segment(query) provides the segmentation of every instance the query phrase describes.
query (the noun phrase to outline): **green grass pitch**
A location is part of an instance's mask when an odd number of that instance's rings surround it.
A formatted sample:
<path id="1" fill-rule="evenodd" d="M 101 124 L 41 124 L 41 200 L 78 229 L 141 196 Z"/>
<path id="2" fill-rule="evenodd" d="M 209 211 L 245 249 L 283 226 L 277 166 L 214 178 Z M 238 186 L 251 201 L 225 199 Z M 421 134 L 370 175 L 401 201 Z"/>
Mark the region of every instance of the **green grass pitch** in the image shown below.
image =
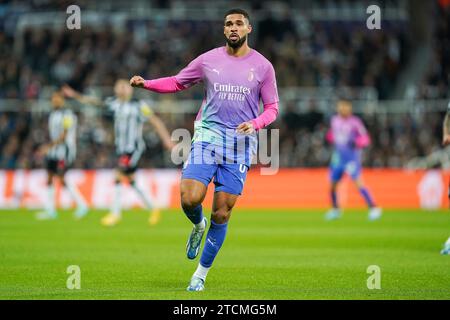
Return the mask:
<path id="1" fill-rule="evenodd" d="M 161 222 L 155 227 L 147 226 L 147 213 L 141 210 L 126 211 L 122 223 L 112 228 L 104 228 L 98 223 L 105 211 L 93 211 L 82 221 L 74 221 L 69 210 L 61 212 L 58 220 L 43 222 L 35 221 L 31 210 L 0 211 L 0 299 L 450 299 L 450 256 L 441 256 L 439 252 L 443 243 L 450 235 L 450 215 L 448 211 L 429 212 L 417 210 L 385 210 L 382 220 L 368 223 L 365 210 L 347 210 L 341 220 L 327 223 L 323 219 L 323 211 L 311 210 L 245 210 L 237 208 L 233 213 L 226 240 L 207 279 L 205 292 L 187 293 L 185 289 L 198 261 L 190 261 L 185 256 L 185 243 L 192 228 L 180 210 L 164 210 Z M 69 290 L 66 286 L 68 265 L 78 265 L 81 270 L 81 290 Z M 368 265 L 378 265 L 381 270 L 381 289 L 369 290 L 367 286 Z"/>

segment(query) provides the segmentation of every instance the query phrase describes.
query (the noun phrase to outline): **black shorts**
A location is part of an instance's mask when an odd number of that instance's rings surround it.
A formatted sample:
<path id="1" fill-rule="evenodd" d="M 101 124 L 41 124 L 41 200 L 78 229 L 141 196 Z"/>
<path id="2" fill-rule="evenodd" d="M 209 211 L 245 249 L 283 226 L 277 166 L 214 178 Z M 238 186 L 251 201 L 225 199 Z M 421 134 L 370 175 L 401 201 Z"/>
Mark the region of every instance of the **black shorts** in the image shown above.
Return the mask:
<path id="1" fill-rule="evenodd" d="M 54 159 L 52 158 L 48 158 L 46 162 L 47 167 L 47 171 L 48 171 L 53 174 L 60 175 L 64 175 L 70 167 L 70 163 L 67 162 L 69 161 L 63 160 Z"/>
<path id="2" fill-rule="evenodd" d="M 128 175 L 134 174 L 137 169 L 137 165 L 140 157 L 141 156 L 134 153 L 124 153 L 126 154 L 122 154 L 118 155 L 117 169 L 122 173 Z M 136 159 L 137 155 L 139 157 Z"/>

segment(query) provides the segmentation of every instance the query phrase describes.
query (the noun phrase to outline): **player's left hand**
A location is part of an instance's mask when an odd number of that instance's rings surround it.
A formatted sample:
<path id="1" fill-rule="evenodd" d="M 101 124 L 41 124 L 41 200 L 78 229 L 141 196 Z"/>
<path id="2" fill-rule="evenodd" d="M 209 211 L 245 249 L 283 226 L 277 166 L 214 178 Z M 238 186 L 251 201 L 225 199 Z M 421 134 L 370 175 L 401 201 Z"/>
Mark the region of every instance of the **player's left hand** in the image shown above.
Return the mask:
<path id="1" fill-rule="evenodd" d="M 252 123 L 250 122 L 244 122 L 239 125 L 236 130 L 237 130 L 237 133 L 248 134 L 252 134 L 255 130 Z"/>

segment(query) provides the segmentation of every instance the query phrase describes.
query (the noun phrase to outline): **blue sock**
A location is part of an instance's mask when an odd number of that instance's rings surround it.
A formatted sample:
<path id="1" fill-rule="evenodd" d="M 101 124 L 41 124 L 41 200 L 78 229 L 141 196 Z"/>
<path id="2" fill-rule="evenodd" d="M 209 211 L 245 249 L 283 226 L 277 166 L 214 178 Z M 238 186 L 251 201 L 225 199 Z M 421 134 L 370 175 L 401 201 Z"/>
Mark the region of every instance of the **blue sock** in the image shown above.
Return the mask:
<path id="1" fill-rule="evenodd" d="M 200 264 L 204 267 L 210 268 L 212 264 L 225 239 L 226 234 L 227 230 L 227 223 L 223 224 L 217 224 L 211 220 L 211 224 L 206 238 L 205 243 L 200 261 Z"/>
<path id="2" fill-rule="evenodd" d="M 183 210 L 185 214 L 188 218 L 193 224 L 197 224 L 201 222 L 203 220 L 202 205 L 198 205 L 198 206 L 192 209 L 188 209 L 183 207 Z"/>
<path id="3" fill-rule="evenodd" d="M 331 196 L 333 208 L 336 208 L 337 210 L 338 206 L 337 199 L 337 195 L 336 191 L 331 191 Z"/>
<path id="4" fill-rule="evenodd" d="M 365 188 L 360 188 L 359 190 L 361 194 L 364 198 L 366 202 L 369 207 L 370 208 L 375 207 L 375 205 L 368 190 Z"/>

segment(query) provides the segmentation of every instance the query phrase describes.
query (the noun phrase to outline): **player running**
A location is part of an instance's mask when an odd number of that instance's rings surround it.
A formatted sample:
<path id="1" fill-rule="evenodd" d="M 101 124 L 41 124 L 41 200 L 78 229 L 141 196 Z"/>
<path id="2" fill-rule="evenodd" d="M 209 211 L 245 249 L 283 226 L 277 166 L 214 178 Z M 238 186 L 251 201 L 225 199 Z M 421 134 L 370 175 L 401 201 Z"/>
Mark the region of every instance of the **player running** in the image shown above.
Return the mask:
<path id="1" fill-rule="evenodd" d="M 88 211 L 86 203 L 76 186 L 65 179 L 65 174 L 67 170 L 72 164 L 76 156 L 76 137 L 77 117 L 73 112 L 65 106 L 65 99 L 61 92 L 57 91 L 52 94 L 51 101 L 53 110 L 49 113 L 48 128 L 51 142 L 42 146 L 39 150 L 40 153 L 46 155 L 46 163 L 48 176 L 47 183 L 47 191 L 48 197 L 45 210 L 36 214 L 37 220 L 47 220 L 57 218 L 58 214 L 55 208 L 55 189 L 54 182 L 59 180 L 61 185 L 67 189 L 76 203 L 77 208 L 75 212 L 75 217 L 79 219 L 86 215 Z"/>
<path id="2" fill-rule="evenodd" d="M 447 108 L 447 110 L 446 115 L 444 119 L 443 126 L 443 145 L 446 146 L 450 145 L 450 101 Z M 444 246 L 445 247 L 441 250 L 441 254 L 446 255 L 450 255 L 450 236 L 445 243 Z M 450 183 L 449 185 L 448 196 L 450 200 Z"/>
<path id="3" fill-rule="evenodd" d="M 156 225 L 160 219 L 160 209 L 156 202 L 138 186 L 135 180 L 135 173 L 137 169 L 140 158 L 145 149 L 145 143 L 143 139 L 143 124 L 148 121 L 153 127 L 161 139 L 166 148 L 171 149 L 173 145 L 167 129 L 161 119 L 155 115 L 150 107 L 143 101 L 132 99 L 133 89 L 126 79 L 120 79 L 116 81 L 114 88 L 115 97 L 111 97 L 103 101 L 95 97 L 85 96 L 67 86 L 62 87 L 64 92 L 68 97 L 74 98 L 80 102 L 86 104 L 90 104 L 98 106 L 106 106 L 108 112 L 114 116 L 114 126 L 116 153 L 118 158 L 112 207 L 110 213 L 103 217 L 101 223 L 105 226 L 113 226 L 120 222 L 122 216 L 121 211 L 121 203 L 122 183 L 125 179 L 136 192 L 147 208 L 152 210 L 149 219 L 149 225 Z"/>
<path id="4" fill-rule="evenodd" d="M 206 195 L 208 185 L 214 179 L 215 189 L 211 217 L 211 224 L 208 231 L 200 261 L 187 289 L 189 291 L 203 291 L 206 277 L 219 250 L 224 242 L 232 210 L 243 188 L 252 157 L 256 154 L 257 142 L 256 130 L 263 128 L 274 121 L 278 113 L 278 95 L 274 68 L 268 60 L 255 50 L 249 47 L 247 38 L 252 30 L 247 12 L 241 9 L 231 9 L 224 17 L 224 33 L 226 40 L 226 45 L 209 51 L 197 57 L 175 76 L 146 81 L 141 76 L 133 76 L 130 81 L 131 85 L 160 93 L 171 93 L 183 90 L 203 81 L 205 88 L 205 96 L 194 125 L 195 131 L 190 154 L 184 165 L 180 187 L 182 208 L 187 217 L 193 224 L 193 229 L 188 239 L 186 251 L 188 259 L 195 259 L 198 255 L 203 235 L 207 226 L 207 220 L 203 215 L 202 203 Z M 264 106 L 264 111 L 258 116 L 260 99 Z"/>
<path id="5" fill-rule="evenodd" d="M 364 185 L 361 178 L 361 157 L 362 149 L 370 144 L 370 138 L 364 125 L 360 119 L 352 114 L 352 106 L 350 101 L 340 100 L 337 105 L 337 115 L 333 116 L 331 120 L 331 127 L 326 136 L 328 142 L 334 145 L 334 151 L 332 156 L 330 168 L 331 188 L 331 196 L 333 208 L 326 213 L 326 220 L 334 220 L 340 218 L 342 214 L 338 204 L 337 195 L 337 186 L 344 173 L 347 173 L 355 183 L 369 208 L 368 218 L 372 221 L 380 218 L 382 213 L 381 208 L 376 207 L 368 190 Z"/>

